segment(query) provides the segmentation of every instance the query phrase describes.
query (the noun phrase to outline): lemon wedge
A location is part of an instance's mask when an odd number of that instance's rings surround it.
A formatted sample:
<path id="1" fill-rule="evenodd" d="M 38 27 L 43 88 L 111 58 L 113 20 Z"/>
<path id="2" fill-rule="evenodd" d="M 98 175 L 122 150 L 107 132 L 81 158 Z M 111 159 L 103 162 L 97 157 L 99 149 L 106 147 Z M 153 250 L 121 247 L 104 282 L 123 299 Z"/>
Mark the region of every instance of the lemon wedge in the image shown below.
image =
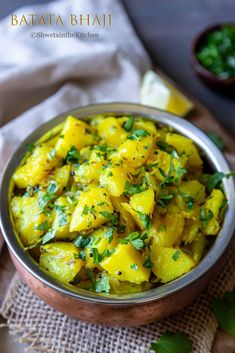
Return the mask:
<path id="1" fill-rule="evenodd" d="M 170 83 L 163 79 L 157 74 L 153 71 L 148 71 L 144 76 L 142 81 L 141 90 L 141 102 L 142 104 L 154 107 L 171 112 L 180 116 L 186 116 L 189 111 L 193 108 L 192 102 L 182 93 L 178 90 Z"/>

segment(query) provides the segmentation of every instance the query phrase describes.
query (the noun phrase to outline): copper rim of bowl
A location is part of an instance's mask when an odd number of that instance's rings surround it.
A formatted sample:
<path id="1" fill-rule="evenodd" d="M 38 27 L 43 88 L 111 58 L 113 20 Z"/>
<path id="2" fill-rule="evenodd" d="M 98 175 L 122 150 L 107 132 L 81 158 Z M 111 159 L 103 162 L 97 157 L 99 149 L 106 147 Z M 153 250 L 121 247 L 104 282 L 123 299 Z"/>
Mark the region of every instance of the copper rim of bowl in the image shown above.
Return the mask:
<path id="1" fill-rule="evenodd" d="M 199 75 L 209 81 L 211 81 L 216 84 L 219 84 L 227 86 L 228 85 L 235 84 L 235 77 L 227 78 L 221 78 L 217 76 L 202 66 L 198 59 L 197 60 L 196 54 L 205 36 L 209 33 L 215 30 L 220 28 L 224 25 L 228 24 L 228 23 L 234 26 L 235 26 L 235 23 L 231 22 L 224 22 L 222 23 L 218 23 L 205 28 L 205 29 L 198 33 L 194 39 L 192 43 L 190 59 L 191 63 L 192 66 Z"/>
<path id="2" fill-rule="evenodd" d="M 112 114 L 118 116 L 126 114 L 132 114 L 152 120 L 157 123 L 170 126 L 175 130 L 193 140 L 204 153 L 212 168 L 216 171 L 223 171 L 225 174 L 231 171 L 228 163 L 223 155 L 213 142 L 201 130 L 191 123 L 177 116 L 164 111 L 138 104 L 124 103 L 117 103 L 95 104 L 78 108 L 60 115 L 49 121 L 43 124 L 27 137 L 20 145 L 8 162 L 6 166 L 3 174 L 0 193 L 1 227 L 6 242 L 10 250 L 26 270 L 46 285 L 63 294 L 81 300 L 96 303 L 111 305 L 128 305 L 144 303 L 154 301 L 170 295 L 182 289 L 198 279 L 213 267 L 226 250 L 231 240 L 235 225 L 235 187 L 233 178 L 223 178 L 223 185 L 229 206 L 226 212 L 221 231 L 214 244 L 207 254 L 195 268 L 188 273 L 177 279 L 168 283 L 143 292 L 117 295 L 117 294 L 94 293 L 89 291 L 72 287 L 54 279 L 45 271 L 39 268 L 37 264 L 22 248 L 18 242 L 13 230 L 8 210 L 8 194 L 10 178 L 26 152 L 26 144 L 35 142 L 45 133 L 61 122 L 70 114 L 83 119 L 99 114 L 103 114 L 107 115 Z"/>

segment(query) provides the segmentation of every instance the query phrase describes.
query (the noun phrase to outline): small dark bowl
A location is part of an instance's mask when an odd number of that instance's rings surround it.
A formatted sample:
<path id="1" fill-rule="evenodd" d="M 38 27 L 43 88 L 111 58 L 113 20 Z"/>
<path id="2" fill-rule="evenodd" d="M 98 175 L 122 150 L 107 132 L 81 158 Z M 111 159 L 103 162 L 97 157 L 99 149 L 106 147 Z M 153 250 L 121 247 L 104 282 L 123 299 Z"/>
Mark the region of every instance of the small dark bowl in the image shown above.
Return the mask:
<path id="1" fill-rule="evenodd" d="M 200 48 L 207 34 L 221 28 L 222 26 L 226 24 L 227 23 L 219 23 L 221 24 L 216 24 L 208 27 L 198 34 L 193 41 L 191 49 L 191 54 L 190 58 L 191 64 L 197 75 L 201 80 L 209 86 L 213 88 L 219 89 L 227 91 L 235 87 L 235 77 L 230 78 L 226 79 L 220 78 L 211 72 L 201 65 L 196 56 L 196 55 Z M 235 23 L 229 23 L 233 25 L 235 26 Z"/>

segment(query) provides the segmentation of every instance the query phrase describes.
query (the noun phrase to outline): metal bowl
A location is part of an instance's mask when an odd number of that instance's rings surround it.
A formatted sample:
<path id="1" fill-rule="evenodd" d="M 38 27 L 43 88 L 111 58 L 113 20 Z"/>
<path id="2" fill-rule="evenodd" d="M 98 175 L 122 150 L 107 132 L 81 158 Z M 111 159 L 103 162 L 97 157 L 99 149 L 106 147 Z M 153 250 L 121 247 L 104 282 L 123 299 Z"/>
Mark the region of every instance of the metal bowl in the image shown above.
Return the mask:
<path id="1" fill-rule="evenodd" d="M 193 270 L 176 280 L 144 292 L 119 295 L 115 294 L 95 293 L 64 284 L 54 279 L 41 269 L 35 261 L 23 250 L 14 233 L 8 209 L 9 186 L 10 180 L 16 168 L 20 163 L 26 152 L 26 145 L 37 141 L 41 136 L 54 127 L 64 121 L 67 115 L 71 114 L 81 119 L 85 119 L 96 114 L 114 115 L 118 116 L 128 114 L 132 114 L 153 120 L 155 122 L 170 126 L 176 131 L 193 140 L 198 147 L 203 151 L 206 159 L 214 171 L 230 172 L 230 168 L 223 155 L 211 140 L 198 128 L 186 120 L 163 111 L 137 104 L 123 103 L 112 103 L 108 104 L 97 104 L 79 108 L 61 115 L 45 123 L 34 131 L 19 147 L 7 164 L 3 176 L 0 193 L 1 228 L 15 266 L 23 279 L 36 294 L 47 303 L 58 310 L 68 315 L 90 322 L 115 326 L 130 326 L 144 324 L 160 319 L 174 313 L 188 305 L 196 298 L 206 285 L 217 272 L 221 264 L 231 240 L 235 225 L 235 188 L 233 178 L 223 178 L 224 191 L 229 203 L 225 216 L 220 234 L 207 254 Z"/>

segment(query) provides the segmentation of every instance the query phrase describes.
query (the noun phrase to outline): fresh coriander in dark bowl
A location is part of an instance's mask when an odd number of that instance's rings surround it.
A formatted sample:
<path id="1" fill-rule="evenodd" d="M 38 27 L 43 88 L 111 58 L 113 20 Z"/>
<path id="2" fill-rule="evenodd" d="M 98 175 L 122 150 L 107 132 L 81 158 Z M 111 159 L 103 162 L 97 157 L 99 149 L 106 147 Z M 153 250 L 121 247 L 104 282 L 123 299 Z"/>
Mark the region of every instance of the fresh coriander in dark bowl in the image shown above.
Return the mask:
<path id="1" fill-rule="evenodd" d="M 199 78 L 209 85 L 216 88 L 229 89 L 235 86 L 235 23 L 224 23 L 211 26 L 207 28 L 196 36 L 195 40 L 193 42 L 191 56 L 191 63 Z"/>

